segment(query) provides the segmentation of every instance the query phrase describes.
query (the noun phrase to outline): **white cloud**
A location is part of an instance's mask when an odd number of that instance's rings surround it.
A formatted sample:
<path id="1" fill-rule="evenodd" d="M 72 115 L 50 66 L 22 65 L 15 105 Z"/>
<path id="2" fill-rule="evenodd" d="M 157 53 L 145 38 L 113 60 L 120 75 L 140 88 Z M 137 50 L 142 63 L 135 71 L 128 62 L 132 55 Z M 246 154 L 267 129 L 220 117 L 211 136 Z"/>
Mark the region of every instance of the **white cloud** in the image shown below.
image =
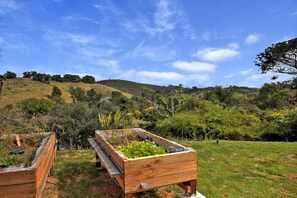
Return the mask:
<path id="1" fill-rule="evenodd" d="M 159 36 L 163 33 L 167 33 L 167 36 L 172 38 L 172 35 L 168 32 L 171 32 L 176 29 L 182 29 L 186 32 L 183 34 L 191 39 L 196 39 L 196 36 L 193 30 L 189 25 L 188 18 L 182 8 L 180 8 L 177 4 L 172 1 L 165 0 L 156 1 L 154 5 L 155 10 L 152 14 L 152 16 L 142 15 L 132 19 L 123 19 L 120 24 L 128 31 L 133 33 L 138 32 L 143 32 L 150 35 L 152 37 Z"/>
<path id="2" fill-rule="evenodd" d="M 101 65 L 115 69 L 117 69 L 119 64 L 119 61 L 112 59 L 101 59 L 103 60 L 99 60 L 98 63 L 100 65 Z"/>
<path id="3" fill-rule="evenodd" d="M 270 72 L 269 72 L 265 74 L 252 74 L 248 76 L 246 76 L 240 84 L 240 85 L 244 86 L 253 87 L 260 87 L 265 83 L 277 82 L 277 81 L 281 82 L 287 80 L 291 80 L 292 78 L 292 76 L 291 75 L 283 74 L 279 74 L 277 75 L 278 77 L 276 81 L 271 79 L 271 78 L 277 74 Z"/>
<path id="4" fill-rule="evenodd" d="M 210 63 L 201 62 L 193 61 L 189 62 L 183 61 L 176 61 L 172 63 L 172 67 L 182 70 L 186 71 L 195 72 L 211 72 L 215 71 L 215 65 Z"/>
<path id="5" fill-rule="evenodd" d="M 248 69 L 246 70 L 240 71 L 239 74 L 243 76 L 247 75 L 252 72 L 252 69 Z"/>
<path id="6" fill-rule="evenodd" d="M 145 71 L 143 71 L 129 70 L 124 72 L 123 72 L 118 76 L 115 78 L 130 80 L 138 82 L 145 83 L 162 85 L 175 84 L 173 85 L 181 84 L 186 85 L 189 83 L 205 83 L 209 84 L 211 81 L 208 74 L 196 74 L 184 75 L 179 73 L 173 72 L 168 71 L 168 72 Z"/>
<path id="7" fill-rule="evenodd" d="M 171 80 L 177 80 L 183 78 L 183 75 L 180 74 L 175 72 L 162 72 L 146 71 L 141 71 L 137 73 L 139 74 L 138 75 L 142 77 L 146 77 L 154 79 L 158 79 Z"/>
<path id="8" fill-rule="evenodd" d="M 94 41 L 94 37 L 93 39 L 92 37 L 87 35 L 83 35 L 68 33 L 67 35 L 66 33 L 66 38 L 67 38 L 73 42 L 86 45 L 87 44 L 88 44 Z"/>
<path id="9" fill-rule="evenodd" d="M 229 44 L 228 48 L 206 48 L 199 50 L 191 56 L 199 57 L 204 61 L 215 62 L 219 62 L 231 59 L 239 55 L 241 53 L 236 49 L 238 48 L 238 44 L 234 43 L 230 43 L 232 44 Z"/>
<path id="10" fill-rule="evenodd" d="M 231 78 L 235 76 L 234 74 L 230 74 L 223 77 L 227 78 Z"/>
<path id="11" fill-rule="evenodd" d="M 261 35 L 254 33 L 256 34 L 249 34 L 246 39 L 245 42 L 245 44 L 252 44 L 256 43 L 261 39 Z"/>
<path id="12" fill-rule="evenodd" d="M 168 61 L 174 59 L 177 55 L 177 53 L 172 49 L 168 49 L 165 45 L 163 46 L 148 46 L 144 45 L 144 42 L 142 42 L 134 48 L 131 52 L 126 53 L 126 55 L 124 56 L 131 58 L 129 57 L 135 58 L 144 57 L 150 60 L 155 61 Z"/>
<path id="13" fill-rule="evenodd" d="M 92 57 L 108 57 L 112 55 L 117 52 L 115 49 L 103 48 L 80 48 L 79 51 L 79 53 L 85 56 Z"/>
<path id="14" fill-rule="evenodd" d="M 19 8 L 15 0 L 0 0 L 0 13 L 3 13 L 9 10 L 15 10 Z"/>

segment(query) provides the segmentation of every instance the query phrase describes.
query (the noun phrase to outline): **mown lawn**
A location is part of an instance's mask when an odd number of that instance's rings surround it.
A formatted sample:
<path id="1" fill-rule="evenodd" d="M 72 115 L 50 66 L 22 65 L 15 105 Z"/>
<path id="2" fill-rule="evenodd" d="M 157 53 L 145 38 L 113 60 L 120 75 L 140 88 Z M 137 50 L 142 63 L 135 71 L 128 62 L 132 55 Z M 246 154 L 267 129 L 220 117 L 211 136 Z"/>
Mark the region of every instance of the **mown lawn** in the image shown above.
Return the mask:
<path id="1" fill-rule="evenodd" d="M 220 141 L 219 145 L 212 141 L 205 141 L 201 142 L 193 141 L 180 141 L 183 145 L 192 147 L 197 150 L 198 178 L 197 186 L 199 192 L 203 194 L 207 197 L 297 197 L 297 143 L 283 143 L 235 141 Z M 56 165 L 48 181 L 43 197 L 120 197 L 120 188 L 113 182 L 105 171 L 97 171 L 91 161 L 94 156 L 94 151 L 90 150 L 65 150 L 58 152 Z M 153 193 L 142 195 L 139 197 L 175 197 L 176 192 L 181 190 L 176 187 L 167 187 Z"/>

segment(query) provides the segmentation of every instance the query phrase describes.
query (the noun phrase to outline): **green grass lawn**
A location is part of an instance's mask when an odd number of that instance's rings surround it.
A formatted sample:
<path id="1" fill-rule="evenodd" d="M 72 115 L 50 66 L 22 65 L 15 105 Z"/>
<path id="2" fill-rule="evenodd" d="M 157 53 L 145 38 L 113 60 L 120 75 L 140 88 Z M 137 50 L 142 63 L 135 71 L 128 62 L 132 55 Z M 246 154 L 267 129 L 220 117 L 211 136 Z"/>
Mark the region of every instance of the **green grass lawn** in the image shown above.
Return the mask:
<path id="1" fill-rule="evenodd" d="M 198 178 L 197 187 L 199 192 L 208 197 L 297 197 L 297 143 L 263 142 L 231 141 L 220 141 L 219 145 L 211 141 L 205 141 L 201 142 L 193 141 L 180 141 L 183 145 L 192 147 L 197 150 Z M 94 151 L 90 150 L 66 150 L 58 152 L 56 165 L 50 177 L 43 197 L 52 197 L 56 195 L 60 197 L 120 197 L 120 188 L 113 182 L 105 171 L 97 171 L 91 161 L 94 156 Z M 166 187 L 149 196 L 144 197 L 175 197 L 174 193 L 181 190 L 176 187 Z"/>

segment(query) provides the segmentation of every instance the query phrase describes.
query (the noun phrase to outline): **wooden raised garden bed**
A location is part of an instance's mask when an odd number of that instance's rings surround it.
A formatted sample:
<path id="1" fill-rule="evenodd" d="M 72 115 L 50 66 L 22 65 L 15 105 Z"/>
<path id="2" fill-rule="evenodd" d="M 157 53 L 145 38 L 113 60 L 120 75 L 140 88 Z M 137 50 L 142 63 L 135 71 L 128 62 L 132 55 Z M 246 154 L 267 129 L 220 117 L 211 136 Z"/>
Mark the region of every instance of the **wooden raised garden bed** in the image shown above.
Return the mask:
<path id="1" fill-rule="evenodd" d="M 136 193 L 163 186 L 177 184 L 181 187 L 188 193 L 195 194 L 196 192 L 196 179 L 197 175 L 196 160 L 196 151 L 190 148 L 185 147 L 181 145 L 141 129 L 137 128 L 135 129 L 105 130 L 101 131 L 95 131 L 95 138 L 89 138 L 89 141 L 96 151 L 96 157 L 98 160 L 96 165 L 100 167 L 102 162 L 104 169 L 105 167 L 112 178 L 113 176 L 122 189 L 126 198 Z M 131 136 L 136 137 L 140 141 L 149 139 L 158 145 L 167 147 L 170 152 L 165 154 L 130 159 L 122 153 L 117 150 L 117 146 L 118 140 L 126 141 Z"/>
<path id="2" fill-rule="evenodd" d="M 44 139 L 41 146 L 37 149 L 35 158 L 30 167 L 20 168 L 16 168 L 13 170 L 4 170 L 4 172 L 0 172 L 0 197 L 10 198 L 27 197 L 37 197 L 37 198 L 41 197 L 50 170 L 54 163 L 56 156 L 56 137 L 54 133 L 52 135 Z"/>

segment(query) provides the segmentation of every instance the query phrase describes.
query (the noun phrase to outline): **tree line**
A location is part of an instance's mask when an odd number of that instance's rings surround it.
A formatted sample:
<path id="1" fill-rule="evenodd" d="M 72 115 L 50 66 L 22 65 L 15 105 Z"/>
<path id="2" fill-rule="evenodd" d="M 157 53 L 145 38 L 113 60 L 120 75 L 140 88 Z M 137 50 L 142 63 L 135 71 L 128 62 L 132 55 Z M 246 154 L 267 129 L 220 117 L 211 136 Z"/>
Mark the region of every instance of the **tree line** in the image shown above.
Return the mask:
<path id="1" fill-rule="evenodd" d="M 23 72 L 23 78 L 30 78 L 33 80 L 42 82 L 47 83 L 49 84 L 51 80 L 61 82 L 72 82 L 76 83 L 80 82 L 89 83 L 94 83 L 96 82 L 95 77 L 94 77 L 90 75 L 86 75 L 81 78 L 79 75 L 69 74 L 64 74 L 62 77 L 60 74 L 54 75 L 52 75 L 44 73 L 39 73 L 35 71 L 25 71 L 27 72 Z M 13 79 L 17 77 L 17 74 L 11 71 L 8 71 L 2 75 L 0 75 L 0 79 Z"/>

